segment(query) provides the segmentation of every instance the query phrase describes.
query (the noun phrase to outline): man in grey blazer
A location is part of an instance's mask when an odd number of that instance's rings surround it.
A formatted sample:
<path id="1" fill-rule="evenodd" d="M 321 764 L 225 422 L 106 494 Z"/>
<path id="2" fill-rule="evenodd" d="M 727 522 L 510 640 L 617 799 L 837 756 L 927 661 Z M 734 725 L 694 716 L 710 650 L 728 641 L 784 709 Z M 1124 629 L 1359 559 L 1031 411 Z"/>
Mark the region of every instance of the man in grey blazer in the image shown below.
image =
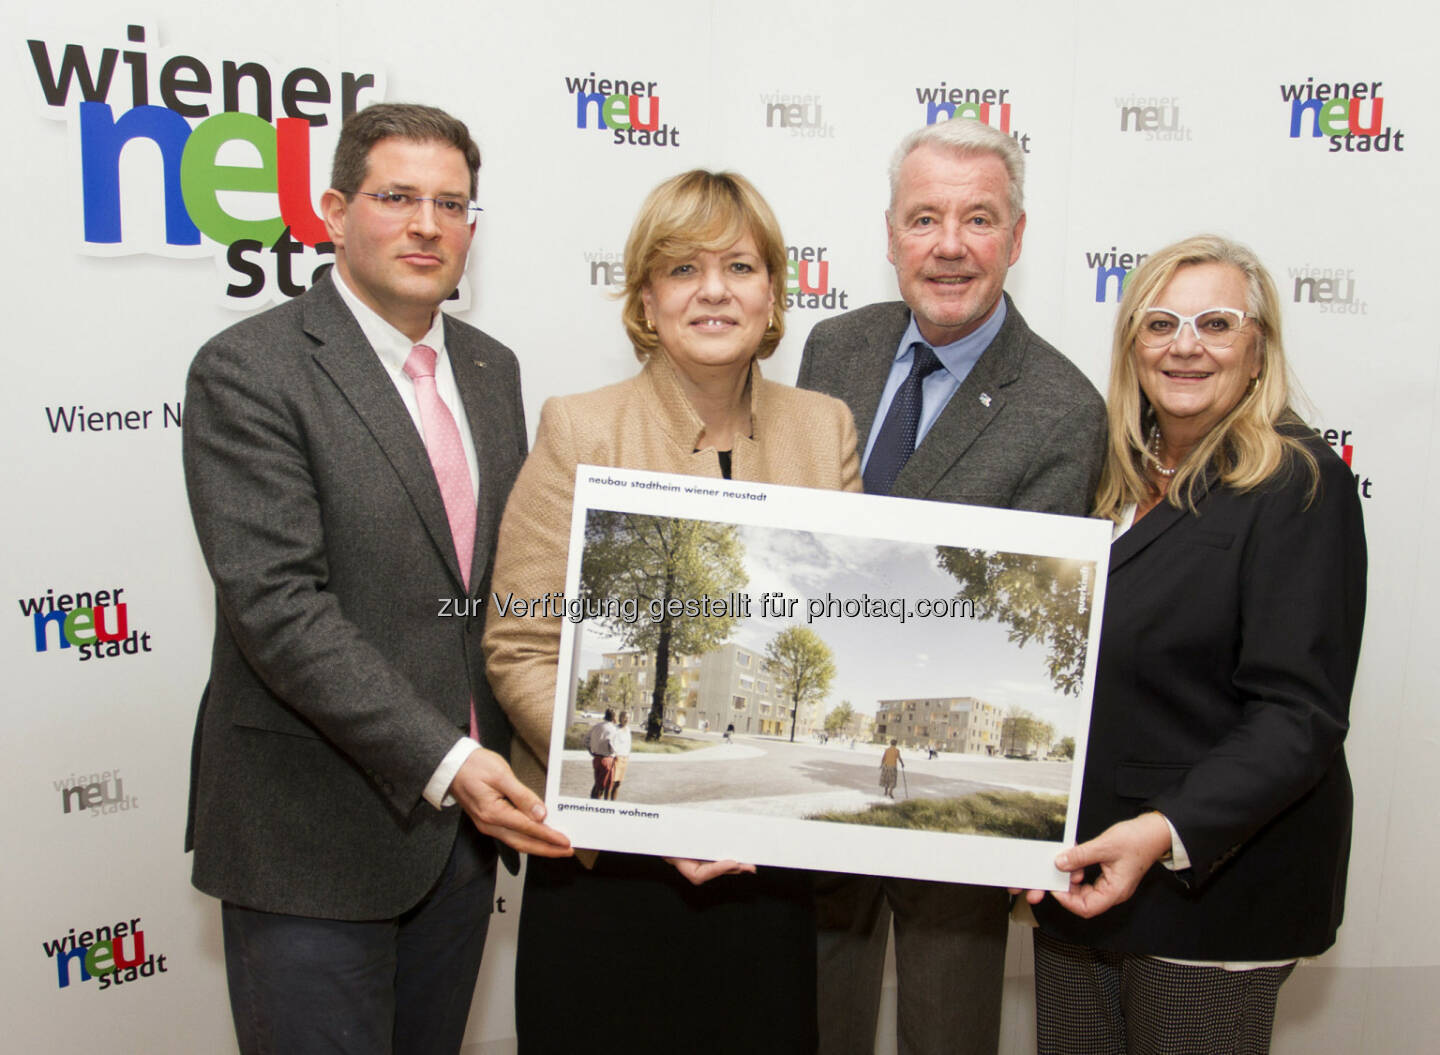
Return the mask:
<path id="1" fill-rule="evenodd" d="M 1013 139 L 977 121 L 961 119 L 928 126 L 904 138 L 891 161 L 888 258 L 894 264 L 903 301 L 871 305 L 817 324 L 806 343 L 797 384 L 839 397 L 850 406 L 863 447 L 866 492 L 1082 516 L 1091 506 L 1103 457 L 1106 419 L 1102 400 L 1081 371 L 1029 329 L 1003 288 L 1008 269 L 1019 258 L 1026 219 L 1023 209 L 1023 156 Z M 862 876 L 822 875 L 817 878 L 820 930 L 819 1006 L 822 1055 L 872 1052 L 888 930 L 893 910 L 899 992 L 899 1052 L 904 1055 L 994 1052 L 998 1045 L 1008 902 L 1004 889 Z"/>
<path id="2" fill-rule="evenodd" d="M 189 371 L 183 451 L 191 510 L 217 599 L 211 673 L 196 722 L 188 836 L 196 887 L 220 898 L 231 1006 L 242 1051 L 456 1052 L 461 1042 L 487 929 L 495 871 L 495 837 L 514 849 L 557 855 L 570 853 L 565 838 L 542 823 L 545 807 L 513 775 L 506 760 L 510 730 L 486 682 L 480 645 L 495 531 L 527 445 L 517 362 L 505 346 L 437 311 L 459 282 L 470 244 L 479 152 L 463 123 L 434 108 L 382 103 L 351 116 L 343 127 L 322 212 L 335 249 L 335 268 L 302 297 L 223 331 L 202 348 Z"/>

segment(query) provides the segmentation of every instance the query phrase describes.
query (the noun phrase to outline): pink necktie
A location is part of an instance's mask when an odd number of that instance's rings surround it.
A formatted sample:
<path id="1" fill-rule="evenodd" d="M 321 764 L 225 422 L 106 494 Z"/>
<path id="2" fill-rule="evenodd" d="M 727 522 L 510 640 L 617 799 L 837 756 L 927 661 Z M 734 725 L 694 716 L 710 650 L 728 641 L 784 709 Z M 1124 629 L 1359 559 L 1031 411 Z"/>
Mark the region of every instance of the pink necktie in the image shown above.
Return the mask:
<path id="1" fill-rule="evenodd" d="M 403 366 L 404 372 L 414 381 L 423 432 L 428 454 L 444 503 L 463 579 L 468 592 L 476 524 L 476 501 L 459 431 L 453 416 L 439 395 L 435 378 L 437 355 L 435 350 L 423 344 L 416 344 Z M 470 721 L 472 738 L 479 739 L 472 699 Z"/>

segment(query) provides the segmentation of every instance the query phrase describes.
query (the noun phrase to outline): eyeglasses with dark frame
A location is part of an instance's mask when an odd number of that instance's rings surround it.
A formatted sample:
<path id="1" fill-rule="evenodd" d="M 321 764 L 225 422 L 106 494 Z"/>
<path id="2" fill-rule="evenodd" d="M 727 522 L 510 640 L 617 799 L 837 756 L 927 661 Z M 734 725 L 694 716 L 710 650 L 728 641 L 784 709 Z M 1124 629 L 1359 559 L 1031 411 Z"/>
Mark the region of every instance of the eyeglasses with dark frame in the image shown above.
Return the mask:
<path id="1" fill-rule="evenodd" d="M 1208 348 L 1223 349 L 1231 347 L 1249 319 L 1257 318 L 1255 314 L 1228 307 L 1209 308 L 1188 317 L 1166 308 L 1151 307 L 1142 314 L 1136 336 L 1140 344 L 1150 348 L 1164 348 L 1177 340 L 1185 325 L 1189 324 L 1198 342 Z"/>
<path id="2" fill-rule="evenodd" d="M 424 201 L 432 203 L 437 220 L 458 226 L 469 225 L 483 209 L 473 201 L 447 197 L 424 197 L 397 191 L 384 191 L 374 192 L 356 191 L 358 195 L 375 200 L 382 212 L 398 219 L 407 219 L 414 215 Z"/>

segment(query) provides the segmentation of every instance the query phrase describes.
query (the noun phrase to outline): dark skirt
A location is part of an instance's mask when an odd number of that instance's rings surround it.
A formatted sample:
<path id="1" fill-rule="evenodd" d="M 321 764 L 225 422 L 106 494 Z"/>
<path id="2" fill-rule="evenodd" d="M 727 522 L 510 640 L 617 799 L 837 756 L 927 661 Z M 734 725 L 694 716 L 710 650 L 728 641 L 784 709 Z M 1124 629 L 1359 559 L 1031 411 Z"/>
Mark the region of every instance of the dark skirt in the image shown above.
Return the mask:
<path id="1" fill-rule="evenodd" d="M 520 1055 L 622 1052 L 632 1055 L 675 1052 L 810 1055 L 816 1050 L 815 920 L 809 872 L 761 867 L 756 875 L 723 876 L 696 888 L 658 857 L 602 852 L 593 871 L 572 860 L 529 859 L 520 921 L 516 970 L 516 1016 Z"/>

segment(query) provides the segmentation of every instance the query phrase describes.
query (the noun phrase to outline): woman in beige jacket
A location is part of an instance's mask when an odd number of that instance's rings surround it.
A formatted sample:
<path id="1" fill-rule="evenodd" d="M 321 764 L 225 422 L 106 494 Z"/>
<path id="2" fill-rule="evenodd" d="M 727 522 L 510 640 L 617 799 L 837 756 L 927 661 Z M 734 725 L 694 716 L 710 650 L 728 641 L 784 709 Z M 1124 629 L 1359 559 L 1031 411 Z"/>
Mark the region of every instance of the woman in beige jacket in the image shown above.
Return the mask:
<path id="1" fill-rule="evenodd" d="M 836 399 L 766 381 L 757 367 L 782 338 L 787 264 L 783 239 L 768 204 L 742 176 L 697 170 L 669 179 L 647 197 L 626 244 L 624 324 L 644 369 L 633 379 L 582 395 L 551 399 L 544 405 L 534 449 L 520 472 L 502 522 L 493 580 L 497 596 L 535 597 L 563 590 L 572 509 L 574 469 L 580 463 L 860 491 L 855 429 L 849 411 Z M 811 1052 L 815 1048 L 813 910 L 805 874 L 725 862 L 663 861 L 647 856 L 605 853 L 588 869 L 574 860 L 529 860 L 516 967 L 517 1028 L 521 1052 L 608 1050 L 607 1043 L 630 1050 Z M 553 710 L 561 620 L 491 616 L 484 640 L 489 681 L 516 730 L 511 762 L 521 779 L 542 790 Z M 578 1002 L 571 981 L 623 982 L 623 991 L 646 994 L 638 1007 L 605 988 Z M 730 1014 L 715 1017 L 706 1010 L 740 998 Z M 605 964 L 599 976 L 583 970 L 592 962 Z"/>

